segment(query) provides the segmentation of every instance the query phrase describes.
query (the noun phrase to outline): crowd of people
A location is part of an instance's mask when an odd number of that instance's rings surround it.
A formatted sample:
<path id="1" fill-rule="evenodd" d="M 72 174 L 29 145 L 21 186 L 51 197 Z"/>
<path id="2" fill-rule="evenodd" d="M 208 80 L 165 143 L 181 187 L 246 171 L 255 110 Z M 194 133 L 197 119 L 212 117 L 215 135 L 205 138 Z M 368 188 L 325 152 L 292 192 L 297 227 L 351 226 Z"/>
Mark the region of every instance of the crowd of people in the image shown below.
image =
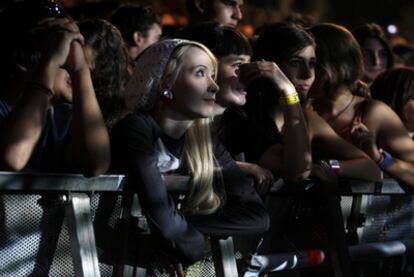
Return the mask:
<path id="1" fill-rule="evenodd" d="M 54 2 L 18 1 L 0 12 L 0 30 L 2 34 L 0 74 L 1 81 L 0 102 L 0 165 L 2 170 L 81 173 L 89 177 L 111 172 L 126 174 L 129 188 L 138 195 L 153 236 L 160 238 L 159 247 L 185 264 L 191 264 L 204 257 L 206 236 L 247 235 L 263 234 L 269 229 L 270 218 L 263 201 L 275 181 L 283 180 L 289 187 L 310 179 L 319 180 L 325 193 L 330 193 L 336 189 L 339 177 L 378 182 L 391 176 L 403 186 L 414 187 L 414 101 L 413 92 L 414 68 L 395 66 L 393 51 L 379 25 L 371 22 L 352 31 L 343 26 L 331 23 L 318 23 L 308 26 L 289 20 L 264 27 L 253 39 L 247 39 L 236 27 L 243 17 L 241 10 L 242 0 L 186 0 L 190 25 L 163 36 L 160 18 L 151 7 L 126 5 L 118 8 L 107 17 L 85 19 L 76 21 Z M 162 174 L 190 175 L 189 189 L 184 199 L 176 199 L 167 191 Z"/>

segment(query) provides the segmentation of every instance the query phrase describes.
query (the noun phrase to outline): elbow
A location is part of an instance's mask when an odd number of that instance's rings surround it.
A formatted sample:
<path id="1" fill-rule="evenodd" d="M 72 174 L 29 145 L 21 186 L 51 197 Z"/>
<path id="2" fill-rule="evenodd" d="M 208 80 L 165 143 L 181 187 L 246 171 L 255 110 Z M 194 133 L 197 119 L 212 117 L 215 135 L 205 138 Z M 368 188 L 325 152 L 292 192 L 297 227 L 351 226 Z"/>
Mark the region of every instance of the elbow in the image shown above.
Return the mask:
<path id="1" fill-rule="evenodd" d="M 23 163 L 19 161 L 3 161 L 2 163 L 3 167 L 7 170 L 14 171 L 22 171 L 25 167 L 25 163 Z"/>
<path id="2" fill-rule="evenodd" d="M 26 166 L 28 161 L 29 160 L 24 157 L 15 153 L 14 155 L 12 154 L 3 154 L 1 163 L 3 168 L 7 169 L 5 170 L 16 171 L 22 171 Z"/>
<path id="3" fill-rule="evenodd" d="M 105 164 L 96 165 L 84 166 L 83 167 L 81 171 L 84 176 L 87 177 L 94 177 L 98 176 L 107 172 L 109 168 L 109 163 Z"/>
<path id="4" fill-rule="evenodd" d="M 109 170 L 110 164 L 110 154 L 109 152 L 104 155 L 97 155 L 93 157 L 87 159 L 83 158 L 79 155 L 75 157 L 73 156 L 67 160 L 67 164 L 69 168 L 76 168 L 80 172 L 86 177 L 95 177 L 105 173 Z M 75 165 L 75 167 L 72 166 Z"/>

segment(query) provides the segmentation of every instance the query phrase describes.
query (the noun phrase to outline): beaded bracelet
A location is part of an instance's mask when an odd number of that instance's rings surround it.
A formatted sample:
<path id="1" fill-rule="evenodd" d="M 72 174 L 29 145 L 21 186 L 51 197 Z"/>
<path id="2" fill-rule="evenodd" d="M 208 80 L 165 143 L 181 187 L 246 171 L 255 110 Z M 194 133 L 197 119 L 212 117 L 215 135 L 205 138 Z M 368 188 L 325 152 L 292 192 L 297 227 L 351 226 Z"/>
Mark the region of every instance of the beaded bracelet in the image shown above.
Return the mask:
<path id="1" fill-rule="evenodd" d="M 39 82 L 34 81 L 30 81 L 26 83 L 26 89 L 37 89 L 35 90 L 41 92 L 45 94 L 50 98 L 52 98 L 54 95 L 53 91 L 45 85 Z"/>
<path id="2" fill-rule="evenodd" d="M 296 105 L 294 104 L 300 103 L 300 101 L 298 93 L 295 92 L 295 93 L 285 96 L 281 96 L 279 99 L 279 101 L 280 105 L 285 106 Z"/>

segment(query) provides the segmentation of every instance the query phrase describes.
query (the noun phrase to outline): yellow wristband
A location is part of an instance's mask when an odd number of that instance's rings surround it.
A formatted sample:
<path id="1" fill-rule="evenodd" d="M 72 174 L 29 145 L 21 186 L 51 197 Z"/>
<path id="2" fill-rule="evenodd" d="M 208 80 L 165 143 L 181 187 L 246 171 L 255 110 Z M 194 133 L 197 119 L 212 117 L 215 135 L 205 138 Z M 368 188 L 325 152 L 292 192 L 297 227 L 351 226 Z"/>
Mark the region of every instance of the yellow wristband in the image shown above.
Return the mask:
<path id="1" fill-rule="evenodd" d="M 296 105 L 294 104 L 300 103 L 300 101 L 298 93 L 294 92 L 296 93 L 291 94 L 287 96 L 283 96 L 279 98 L 279 101 L 280 105 L 287 106 L 292 105 Z"/>

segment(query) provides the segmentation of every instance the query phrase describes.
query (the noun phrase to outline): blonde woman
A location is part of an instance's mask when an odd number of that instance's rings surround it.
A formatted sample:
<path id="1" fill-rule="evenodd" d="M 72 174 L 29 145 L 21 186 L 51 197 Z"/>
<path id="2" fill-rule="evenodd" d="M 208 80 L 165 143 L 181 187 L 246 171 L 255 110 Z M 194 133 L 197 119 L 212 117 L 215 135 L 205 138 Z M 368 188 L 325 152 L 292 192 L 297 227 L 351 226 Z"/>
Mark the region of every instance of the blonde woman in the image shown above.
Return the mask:
<path id="1" fill-rule="evenodd" d="M 153 234 L 162 238 L 161 242 L 166 242 L 172 254 L 185 262 L 193 262 L 203 257 L 204 245 L 204 234 L 217 235 L 251 234 L 265 231 L 268 227 L 268 216 L 249 179 L 244 175 L 221 145 L 211 138 L 209 127 L 209 118 L 213 112 L 218 87 L 215 81 L 217 66 L 216 60 L 209 50 L 199 43 L 176 39 L 160 41 L 148 49 L 138 58 L 133 76 L 126 88 L 126 102 L 134 111 L 114 126 L 111 135 L 113 166 L 127 173 L 132 187 L 137 190 L 144 212 L 147 217 Z M 179 206 L 166 189 L 162 174 L 169 172 L 177 172 L 191 176 L 189 192 Z"/>

